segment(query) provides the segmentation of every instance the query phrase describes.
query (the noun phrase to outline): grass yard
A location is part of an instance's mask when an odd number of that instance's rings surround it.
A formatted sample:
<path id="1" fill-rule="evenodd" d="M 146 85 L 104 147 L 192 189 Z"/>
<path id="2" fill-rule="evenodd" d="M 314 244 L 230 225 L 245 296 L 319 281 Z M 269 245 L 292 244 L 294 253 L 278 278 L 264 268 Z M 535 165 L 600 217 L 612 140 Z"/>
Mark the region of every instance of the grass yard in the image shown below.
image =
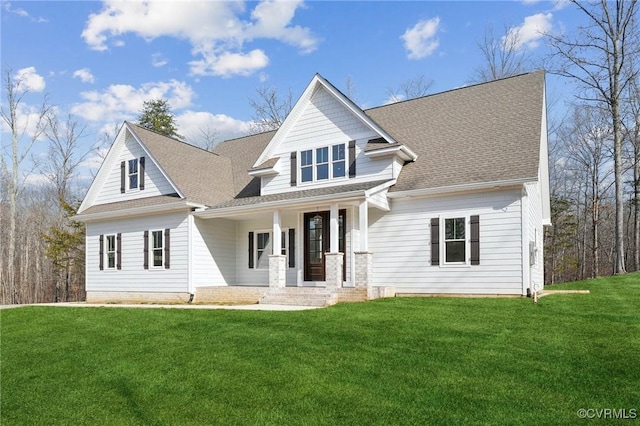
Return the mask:
<path id="1" fill-rule="evenodd" d="M 640 274 L 555 286 L 564 289 L 590 289 L 590 295 L 555 295 L 541 298 L 536 306 L 528 299 L 395 298 L 359 304 L 345 304 L 319 310 L 292 312 L 258 312 L 254 311 L 28 307 L 0 311 L 0 422 L 4 425 L 99 424 L 103 425 L 256 424 L 348 425 L 395 424 L 584 424 L 577 410 L 626 410 L 626 415 L 640 417 Z"/>

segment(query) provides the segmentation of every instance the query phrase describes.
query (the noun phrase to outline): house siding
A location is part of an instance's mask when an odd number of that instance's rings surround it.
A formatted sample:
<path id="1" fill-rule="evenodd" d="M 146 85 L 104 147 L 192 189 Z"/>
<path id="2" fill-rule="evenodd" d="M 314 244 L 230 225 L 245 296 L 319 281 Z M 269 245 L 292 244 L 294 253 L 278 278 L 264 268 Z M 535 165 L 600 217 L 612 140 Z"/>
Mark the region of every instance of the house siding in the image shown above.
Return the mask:
<path id="1" fill-rule="evenodd" d="M 544 247 L 543 240 L 543 227 L 542 198 L 539 183 L 531 183 L 526 185 L 528 196 L 529 194 L 529 214 L 528 237 L 530 242 L 534 242 L 537 248 L 536 257 L 529 263 L 533 263 L 530 267 L 530 284 L 531 288 L 539 288 L 541 291 L 544 284 L 543 261 L 543 251 Z"/>
<path id="2" fill-rule="evenodd" d="M 115 163 L 110 165 L 110 170 L 102 188 L 99 192 L 93 204 L 103 204 L 155 196 L 175 193 L 176 191 L 160 170 L 136 140 L 127 132 L 125 143 L 123 145 Z M 141 157 L 145 156 L 145 190 L 131 190 L 127 189 L 125 193 L 121 193 L 121 175 L 120 166 L 121 162 Z M 128 187 L 128 176 L 125 176 L 127 183 Z"/>
<path id="3" fill-rule="evenodd" d="M 175 293 L 188 292 L 188 210 L 184 212 L 87 223 L 86 234 L 86 289 L 88 293 L 97 292 L 136 292 Z M 144 269 L 144 231 L 165 229 L 170 228 L 170 269 L 160 268 Z M 118 270 L 99 270 L 99 235 L 121 233 L 122 268 Z"/>
<path id="4" fill-rule="evenodd" d="M 397 198 L 391 200 L 392 207 L 390 213 L 373 209 L 369 211 L 369 249 L 373 254 L 373 286 L 394 286 L 399 293 L 504 294 L 521 294 L 522 279 L 521 208 L 520 190 L 424 198 Z M 431 266 L 430 219 L 437 217 L 471 216 L 480 215 L 480 265 L 466 266 Z"/>
<path id="5" fill-rule="evenodd" d="M 280 173 L 274 177 L 263 178 L 261 190 L 263 195 L 343 184 L 386 179 L 392 179 L 394 175 L 394 163 L 392 158 L 376 160 L 371 160 L 365 156 L 364 149 L 369 139 L 380 137 L 369 128 L 324 89 L 320 89 L 312 97 L 310 102 L 301 113 L 299 118 L 272 156 L 280 158 L 277 167 Z M 297 178 L 297 186 L 291 187 L 291 169 L 290 156 L 291 152 L 296 152 L 343 143 L 347 145 L 350 140 L 356 140 L 356 163 L 357 177 L 323 181 L 316 183 L 302 183 Z M 296 162 L 300 167 L 300 157 Z"/>
<path id="6" fill-rule="evenodd" d="M 216 219 L 204 220 L 195 218 L 192 228 L 192 284 L 194 288 L 205 286 L 223 286 L 236 284 L 236 222 L 225 219 Z"/>

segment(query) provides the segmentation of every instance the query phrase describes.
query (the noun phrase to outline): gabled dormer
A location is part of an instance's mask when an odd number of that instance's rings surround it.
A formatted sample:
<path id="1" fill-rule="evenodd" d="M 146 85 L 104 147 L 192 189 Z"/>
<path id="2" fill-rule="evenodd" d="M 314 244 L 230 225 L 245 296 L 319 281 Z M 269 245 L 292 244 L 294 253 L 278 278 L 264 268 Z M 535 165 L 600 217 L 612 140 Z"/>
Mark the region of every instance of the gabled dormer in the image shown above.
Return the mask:
<path id="1" fill-rule="evenodd" d="M 281 126 L 248 172 L 251 176 L 261 178 L 261 195 L 349 184 L 357 182 L 389 180 L 396 179 L 403 164 L 408 161 L 414 161 L 417 157 L 411 149 L 397 141 L 367 115 L 353 102 L 317 73 Z"/>

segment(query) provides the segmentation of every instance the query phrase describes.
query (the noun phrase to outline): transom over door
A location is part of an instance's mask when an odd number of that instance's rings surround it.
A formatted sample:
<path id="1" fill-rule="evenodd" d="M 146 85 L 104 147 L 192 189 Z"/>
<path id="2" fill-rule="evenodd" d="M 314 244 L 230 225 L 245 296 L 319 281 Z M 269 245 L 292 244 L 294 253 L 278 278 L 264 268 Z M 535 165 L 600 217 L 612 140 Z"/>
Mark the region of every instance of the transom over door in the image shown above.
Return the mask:
<path id="1" fill-rule="evenodd" d="M 325 253 L 330 252 L 330 224 L 329 226 L 330 214 L 327 210 L 322 212 L 304 213 L 304 281 L 325 281 Z M 345 258 L 343 262 L 343 280 L 345 279 L 346 273 L 345 232 L 345 226 L 346 210 L 340 210 L 338 219 L 339 223 L 339 251 L 345 254 Z"/>

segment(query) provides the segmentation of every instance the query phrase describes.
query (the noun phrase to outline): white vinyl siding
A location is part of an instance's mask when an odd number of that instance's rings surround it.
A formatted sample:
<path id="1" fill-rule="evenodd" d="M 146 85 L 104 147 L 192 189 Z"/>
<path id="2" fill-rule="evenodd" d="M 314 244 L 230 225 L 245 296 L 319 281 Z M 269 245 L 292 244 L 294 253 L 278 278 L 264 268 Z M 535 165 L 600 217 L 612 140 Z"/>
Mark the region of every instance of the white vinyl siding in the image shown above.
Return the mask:
<path id="1" fill-rule="evenodd" d="M 281 158 L 279 165 L 279 175 L 262 178 L 262 195 L 337 185 L 394 178 L 394 160 L 390 158 L 375 160 L 371 160 L 364 155 L 364 148 L 370 139 L 378 138 L 380 136 L 370 129 L 350 111 L 322 88 L 313 95 L 310 103 L 301 113 L 289 132 L 272 156 Z M 313 179 L 313 183 L 303 182 L 301 178 L 301 168 L 303 163 L 302 152 L 313 149 L 313 156 L 317 156 L 316 149 L 327 147 L 329 152 L 328 170 L 332 175 L 334 167 L 340 169 L 340 160 L 333 162 L 333 146 L 344 144 L 346 163 L 344 167 L 344 178 L 330 179 Z M 357 178 L 348 178 L 348 171 L 351 160 L 348 156 L 348 143 L 352 140 L 356 140 L 356 160 Z M 297 152 L 297 180 L 298 186 L 291 187 L 291 167 L 290 156 L 292 152 Z M 314 161 L 313 175 L 317 174 Z"/>
<path id="2" fill-rule="evenodd" d="M 536 284 L 541 290 L 544 283 L 544 259 L 543 254 L 544 248 L 543 239 L 544 231 L 542 223 L 542 203 L 540 187 L 540 183 L 531 183 L 527 185 L 527 192 L 529 195 L 529 217 L 528 234 L 529 242 L 533 242 L 537 249 L 535 252 L 535 258 L 530 260 L 530 285 L 532 289 Z"/>
<path id="3" fill-rule="evenodd" d="M 236 259 L 236 221 L 224 219 L 210 219 L 204 220 L 195 218 L 192 230 L 192 282 L 194 287 L 234 285 L 236 281 L 236 263 L 243 263 L 245 259 Z"/>
<path id="4" fill-rule="evenodd" d="M 106 292 L 110 291 L 127 292 L 188 292 L 188 227 L 187 210 L 182 213 L 166 214 L 98 222 L 87 223 L 86 247 L 87 252 L 86 259 L 86 287 L 87 291 Z M 154 268 L 144 269 L 144 232 L 159 229 L 170 228 L 171 248 L 170 256 L 171 262 L 170 269 L 160 268 Z M 121 233 L 121 269 L 117 271 L 117 279 L 114 279 L 114 274 L 99 270 L 99 238 L 101 234 L 107 235 Z M 150 243 L 149 252 L 153 248 Z"/>
<path id="5" fill-rule="evenodd" d="M 104 163 L 103 167 L 108 166 L 110 170 L 102 187 L 98 191 L 93 205 L 122 201 L 175 193 L 176 191 L 170 183 L 164 176 L 161 171 L 139 144 L 131 135 L 127 135 L 125 143 L 113 164 Z M 144 190 L 135 189 L 131 191 L 130 187 L 129 160 L 137 159 L 138 172 L 140 169 L 139 158 L 145 156 L 145 186 Z M 121 193 L 121 162 L 125 161 L 125 181 L 126 189 L 125 193 Z M 136 178 L 138 187 L 141 179 L 138 173 Z"/>
<path id="6" fill-rule="evenodd" d="M 369 249 L 373 254 L 373 274 L 374 286 L 393 286 L 399 292 L 476 294 L 521 294 L 522 272 L 521 260 L 520 190 L 513 190 L 428 198 L 392 199 L 390 212 L 384 212 L 374 209 L 369 209 Z M 465 266 L 431 266 L 430 223 L 432 218 L 447 217 L 467 217 L 471 215 L 480 215 L 480 265 Z"/>

